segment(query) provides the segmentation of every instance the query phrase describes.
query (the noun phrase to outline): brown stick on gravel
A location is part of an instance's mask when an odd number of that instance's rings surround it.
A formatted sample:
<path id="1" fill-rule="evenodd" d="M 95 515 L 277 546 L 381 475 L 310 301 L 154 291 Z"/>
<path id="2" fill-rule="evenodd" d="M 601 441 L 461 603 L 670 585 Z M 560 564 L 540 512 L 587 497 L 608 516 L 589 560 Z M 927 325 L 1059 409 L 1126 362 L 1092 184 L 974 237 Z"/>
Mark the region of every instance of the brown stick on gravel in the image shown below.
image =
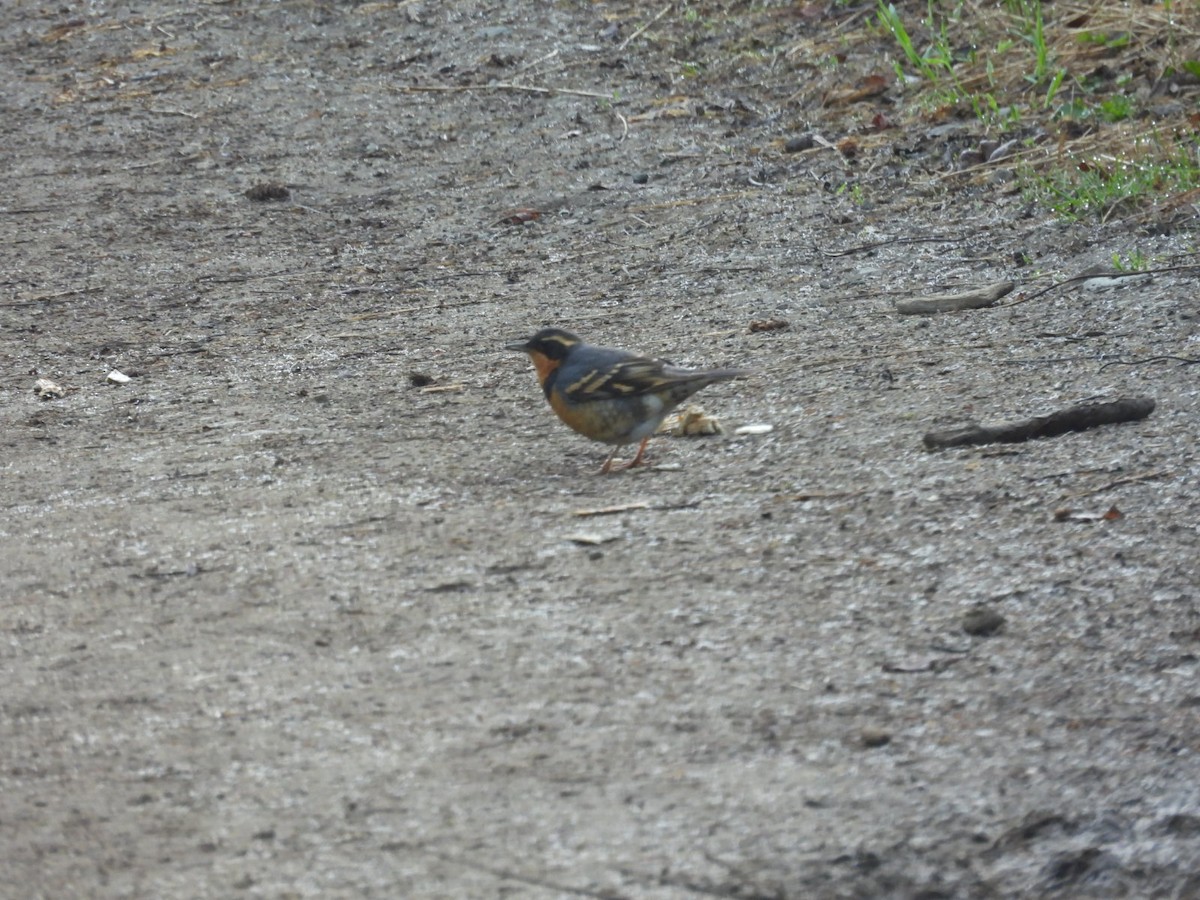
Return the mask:
<path id="1" fill-rule="evenodd" d="M 1037 438 L 1054 437 L 1068 432 L 1086 430 L 1100 425 L 1139 420 L 1148 416 L 1156 408 L 1153 398 L 1124 398 L 1112 402 L 1080 404 L 1042 416 L 989 426 L 973 425 L 960 428 L 926 433 L 923 440 L 927 448 L 933 449 L 994 443 L 1015 443 Z"/>

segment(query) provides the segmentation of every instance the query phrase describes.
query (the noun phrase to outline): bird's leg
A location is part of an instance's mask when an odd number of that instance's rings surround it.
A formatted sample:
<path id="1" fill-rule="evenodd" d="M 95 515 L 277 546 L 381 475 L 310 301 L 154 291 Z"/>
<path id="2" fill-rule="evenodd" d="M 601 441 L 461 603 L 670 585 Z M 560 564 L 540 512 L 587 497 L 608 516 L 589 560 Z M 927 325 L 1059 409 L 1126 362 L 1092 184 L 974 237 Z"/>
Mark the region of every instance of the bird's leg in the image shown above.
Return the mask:
<path id="1" fill-rule="evenodd" d="M 619 448 L 614 448 L 614 449 L 605 460 L 598 474 L 608 474 L 612 469 L 613 460 Z"/>
<path id="2" fill-rule="evenodd" d="M 639 446 L 635 457 L 630 461 L 621 465 L 619 468 L 626 469 L 630 469 L 645 464 L 644 456 L 647 445 L 650 438 L 648 436 L 643 438 Z"/>
<path id="3" fill-rule="evenodd" d="M 632 460 L 614 466 L 613 461 L 616 454 L 620 448 L 618 447 L 613 450 L 603 464 L 598 474 L 607 474 L 612 471 L 628 469 L 645 464 L 644 455 L 649 440 L 649 436 L 643 438 L 639 446 L 636 454 Z"/>

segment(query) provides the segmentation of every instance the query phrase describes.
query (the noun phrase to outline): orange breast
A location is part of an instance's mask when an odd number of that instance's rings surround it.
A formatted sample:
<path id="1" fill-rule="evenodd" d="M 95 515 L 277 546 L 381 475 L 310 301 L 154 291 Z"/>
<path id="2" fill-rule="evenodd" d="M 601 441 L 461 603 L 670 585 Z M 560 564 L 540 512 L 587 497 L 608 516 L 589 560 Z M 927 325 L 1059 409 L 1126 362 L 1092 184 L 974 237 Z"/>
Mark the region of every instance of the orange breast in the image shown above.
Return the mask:
<path id="1" fill-rule="evenodd" d="M 651 431 L 657 422 L 648 421 L 647 412 L 641 398 L 624 398 L 597 400 L 571 404 L 557 388 L 550 390 L 548 398 L 550 405 L 561 420 L 575 431 L 591 439 L 610 444 L 624 444 L 639 440 L 645 435 L 642 429 L 649 425 Z"/>

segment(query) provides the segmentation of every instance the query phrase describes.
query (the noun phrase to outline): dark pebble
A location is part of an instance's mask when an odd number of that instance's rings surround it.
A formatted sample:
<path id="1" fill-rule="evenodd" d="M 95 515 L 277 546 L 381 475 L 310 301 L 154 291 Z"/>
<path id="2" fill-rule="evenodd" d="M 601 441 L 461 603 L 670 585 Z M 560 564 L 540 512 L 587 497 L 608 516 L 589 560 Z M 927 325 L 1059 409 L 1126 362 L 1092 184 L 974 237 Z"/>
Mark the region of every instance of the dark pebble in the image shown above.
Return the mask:
<path id="1" fill-rule="evenodd" d="M 892 738 L 890 732 L 877 728 L 869 727 L 863 729 L 860 735 L 860 740 L 863 746 L 867 748 L 877 748 L 889 744 Z"/>
<path id="2" fill-rule="evenodd" d="M 977 607 L 964 615 L 962 622 L 963 631 L 974 636 L 989 636 L 999 631 L 1005 625 L 1005 618 L 1000 614 L 987 608 Z"/>
<path id="3" fill-rule="evenodd" d="M 814 141 L 811 134 L 806 134 L 789 139 L 784 146 L 784 151 L 788 153 L 795 153 L 810 149 L 814 146 Z"/>

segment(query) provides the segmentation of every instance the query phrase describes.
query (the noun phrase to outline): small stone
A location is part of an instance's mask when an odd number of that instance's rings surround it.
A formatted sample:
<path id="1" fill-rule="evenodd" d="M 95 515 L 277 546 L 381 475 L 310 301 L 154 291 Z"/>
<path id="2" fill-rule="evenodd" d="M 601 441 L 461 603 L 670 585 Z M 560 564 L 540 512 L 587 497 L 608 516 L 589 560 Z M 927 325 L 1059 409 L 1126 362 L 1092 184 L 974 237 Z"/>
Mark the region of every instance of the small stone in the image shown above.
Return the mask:
<path id="1" fill-rule="evenodd" d="M 970 635 L 984 637 L 992 635 L 1002 629 L 1006 621 L 1003 615 L 985 607 L 976 607 L 964 615 L 962 622 L 963 630 Z"/>
<path id="2" fill-rule="evenodd" d="M 883 729 L 869 726 L 863 729 L 860 733 L 859 738 L 863 747 L 868 748 L 876 748 L 884 746 L 890 743 L 892 736 L 889 732 Z"/>
<path id="3" fill-rule="evenodd" d="M 805 134 L 789 139 L 784 145 L 784 152 L 791 153 L 801 152 L 810 149 L 814 146 L 814 140 L 811 134 Z"/>
<path id="4" fill-rule="evenodd" d="M 632 176 L 633 183 L 640 185 L 648 183 L 649 177 L 647 173 L 637 173 Z"/>

